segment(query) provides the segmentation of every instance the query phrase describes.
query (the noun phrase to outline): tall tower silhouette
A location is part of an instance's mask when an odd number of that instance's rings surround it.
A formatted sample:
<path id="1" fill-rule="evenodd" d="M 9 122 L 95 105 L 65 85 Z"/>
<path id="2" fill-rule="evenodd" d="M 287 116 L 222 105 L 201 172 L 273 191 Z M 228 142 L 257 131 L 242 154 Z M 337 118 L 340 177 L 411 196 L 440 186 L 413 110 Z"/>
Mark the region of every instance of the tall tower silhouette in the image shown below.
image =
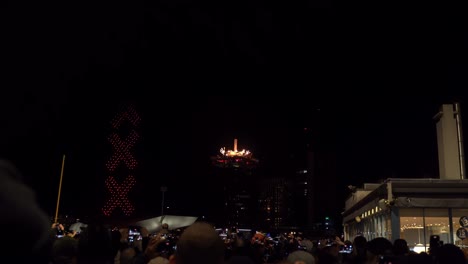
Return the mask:
<path id="1" fill-rule="evenodd" d="M 233 150 L 229 150 L 223 147 L 217 156 L 212 157 L 213 164 L 217 169 L 216 173 L 219 174 L 222 184 L 224 193 L 223 202 L 223 209 L 224 215 L 223 224 L 235 227 L 250 227 L 254 221 L 252 217 L 256 208 L 256 185 L 251 176 L 253 169 L 258 165 L 258 160 L 253 158 L 253 154 L 249 151 L 244 149 L 240 151 L 238 149 L 238 142 L 235 138 Z"/>

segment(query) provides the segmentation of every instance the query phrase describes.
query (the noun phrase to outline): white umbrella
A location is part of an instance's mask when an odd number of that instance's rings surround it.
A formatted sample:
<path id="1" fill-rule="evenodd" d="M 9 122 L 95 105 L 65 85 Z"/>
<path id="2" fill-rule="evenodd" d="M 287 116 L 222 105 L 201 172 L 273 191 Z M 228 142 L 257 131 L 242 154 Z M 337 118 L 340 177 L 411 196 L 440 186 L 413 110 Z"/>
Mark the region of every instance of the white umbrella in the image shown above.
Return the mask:
<path id="1" fill-rule="evenodd" d="M 89 225 L 79 222 L 75 222 L 77 223 L 72 224 L 69 228 L 70 231 L 74 231 L 78 233 L 82 231 L 82 229 L 86 228 Z"/>
<path id="2" fill-rule="evenodd" d="M 197 219 L 197 217 L 187 216 L 164 215 L 164 216 L 157 217 L 144 220 L 140 221 L 136 223 L 138 226 L 144 227 L 151 233 L 161 230 L 161 228 L 163 223 L 167 223 L 169 226 L 169 230 L 172 230 L 180 228 L 189 226 L 194 223 Z"/>

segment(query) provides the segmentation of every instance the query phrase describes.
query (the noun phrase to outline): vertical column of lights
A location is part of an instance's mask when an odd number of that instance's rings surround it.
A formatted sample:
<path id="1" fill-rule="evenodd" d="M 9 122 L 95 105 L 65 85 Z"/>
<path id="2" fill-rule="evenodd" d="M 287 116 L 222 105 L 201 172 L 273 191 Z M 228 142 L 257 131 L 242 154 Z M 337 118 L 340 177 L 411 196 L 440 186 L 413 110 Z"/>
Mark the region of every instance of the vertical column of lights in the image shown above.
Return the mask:
<path id="1" fill-rule="evenodd" d="M 133 175 L 128 175 L 120 185 L 113 176 L 109 176 L 105 181 L 105 185 L 110 195 L 110 196 L 102 209 L 103 214 L 109 217 L 116 208 L 121 208 L 124 214 L 128 216 L 134 212 L 135 208 L 128 198 L 128 194 L 135 184 L 136 180 Z M 115 132 L 110 135 L 108 139 L 113 148 L 113 153 L 109 160 L 106 163 L 106 168 L 110 174 L 114 173 L 118 166 L 122 163 L 126 166 L 129 171 L 133 170 L 137 167 L 138 163 L 136 159 L 132 154 L 131 150 L 135 145 L 139 138 L 139 135 L 133 128 L 125 139 L 123 139 Z M 117 114 L 111 122 L 112 128 L 118 130 L 123 122 L 128 121 L 136 128 L 141 120 L 137 112 L 133 106 L 129 106 L 126 110 Z"/>

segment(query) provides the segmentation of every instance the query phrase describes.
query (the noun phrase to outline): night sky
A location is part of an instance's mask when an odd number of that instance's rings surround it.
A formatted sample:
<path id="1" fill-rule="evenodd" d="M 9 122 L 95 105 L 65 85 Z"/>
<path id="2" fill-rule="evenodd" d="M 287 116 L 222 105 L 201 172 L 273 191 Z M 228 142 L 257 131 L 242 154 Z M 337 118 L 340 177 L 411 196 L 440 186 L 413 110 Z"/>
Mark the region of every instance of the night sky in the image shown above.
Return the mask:
<path id="1" fill-rule="evenodd" d="M 327 6 L 333 2 L 301 2 L 280 6 L 257 2 L 244 9 L 241 3 L 217 7 L 201 2 L 191 1 L 168 3 L 160 1 L 156 9 L 107 13 L 37 13 L 11 12 L 7 18 L 12 25 L 6 33 L 5 82 L 1 90 L 0 116 L 2 124 L 0 133 L 1 155 L 12 160 L 24 174 L 25 181 L 33 187 L 43 208 L 53 214 L 62 154 L 67 154 L 62 207 L 65 213 L 87 214 L 90 207 L 82 204 L 99 204 L 100 200 L 91 194 L 102 192 L 103 166 L 110 150 L 107 140 L 110 119 L 127 103 L 133 103 L 142 116 L 141 134 L 143 139 L 135 150 L 141 163 L 137 177 L 141 183 L 136 188 L 146 194 L 135 199 L 141 201 L 140 215 L 158 216 L 160 205 L 160 185 L 165 184 L 169 187 L 168 202 L 177 206 L 173 213 L 202 215 L 209 206 L 211 188 L 219 188 L 213 183 L 209 158 L 223 146 L 231 147 L 234 136 L 238 138 L 240 146 L 250 149 L 261 162 L 261 174 L 266 177 L 285 176 L 291 169 L 292 156 L 299 143 L 297 136 L 307 127 L 320 135 L 315 138 L 334 160 L 337 180 L 336 189 L 336 213 L 341 212 L 347 192 L 346 186 L 378 181 L 390 177 L 438 177 L 435 125 L 432 119 L 441 103 L 459 100 L 468 109 L 465 92 L 468 83 L 466 62 L 468 34 L 462 28 L 463 21 L 455 15 L 449 16 L 410 13 L 374 14 L 358 12 L 352 14 Z M 468 124 L 466 109 L 463 123 Z"/>

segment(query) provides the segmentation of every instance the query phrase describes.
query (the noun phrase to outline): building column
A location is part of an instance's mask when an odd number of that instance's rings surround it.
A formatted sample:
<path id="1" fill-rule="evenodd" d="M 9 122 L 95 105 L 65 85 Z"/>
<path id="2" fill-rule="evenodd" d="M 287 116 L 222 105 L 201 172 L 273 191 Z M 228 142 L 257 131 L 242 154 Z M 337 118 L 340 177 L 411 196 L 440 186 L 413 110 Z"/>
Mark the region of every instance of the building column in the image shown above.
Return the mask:
<path id="1" fill-rule="evenodd" d="M 395 207 L 393 207 L 389 210 L 391 210 L 391 238 L 392 244 L 396 239 L 400 238 L 400 221 L 399 208 Z"/>

